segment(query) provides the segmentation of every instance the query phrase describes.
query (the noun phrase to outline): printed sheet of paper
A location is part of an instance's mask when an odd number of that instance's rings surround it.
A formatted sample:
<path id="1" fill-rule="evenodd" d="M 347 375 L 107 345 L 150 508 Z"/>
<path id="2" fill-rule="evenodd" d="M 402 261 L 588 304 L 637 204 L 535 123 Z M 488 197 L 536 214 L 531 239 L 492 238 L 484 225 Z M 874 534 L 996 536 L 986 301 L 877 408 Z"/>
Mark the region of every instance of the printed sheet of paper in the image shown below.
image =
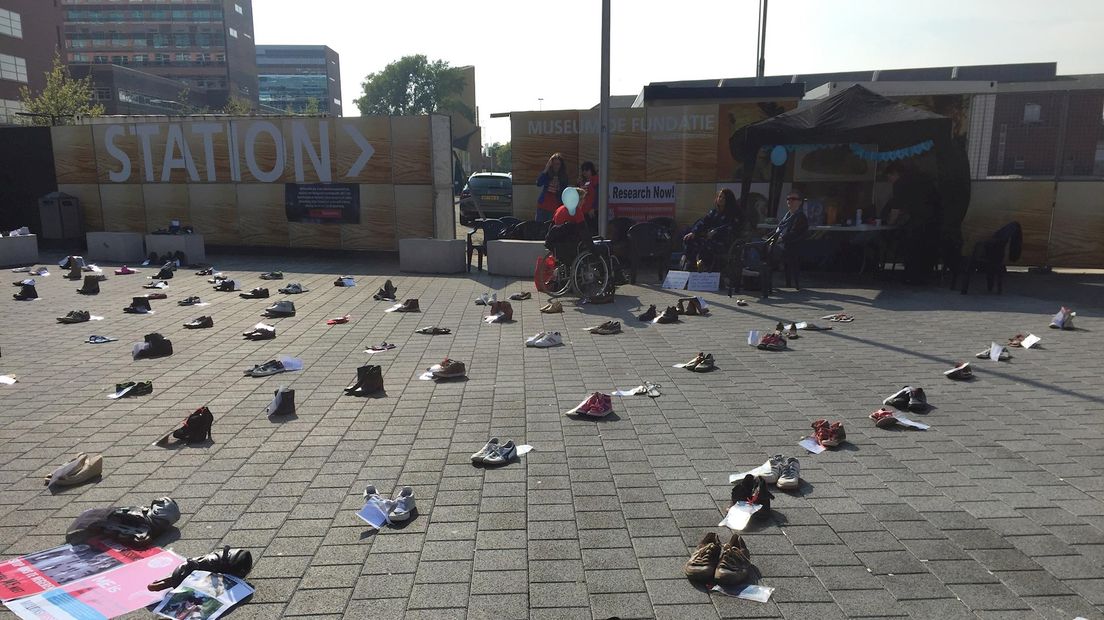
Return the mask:
<path id="1" fill-rule="evenodd" d="M 729 587 L 718 585 L 714 585 L 711 591 L 720 593 L 725 595 L 763 603 L 768 602 L 775 588 L 752 584 L 748 584 L 743 586 Z"/>
<path id="2" fill-rule="evenodd" d="M 660 288 L 666 289 L 681 290 L 686 288 L 690 278 L 690 272 L 686 271 L 672 270 L 667 272 L 666 276 Z"/>
<path id="3" fill-rule="evenodd" d="M 180 585 L 167 593 L 159 605 L 154 609 L 154 613 L 173 620 L 184 618 L 191 620 L 215 620 L 228 611 L 235 605 L 253 594 L 253 588 L 243 581 L 230 575 L 213 573 L 206 571 L 193 571 Z"/>
<path id="4" fill-rule="evenodd" d="M 770 474 L 771 470 L 769 460 L 763 464 L 751 470 L 744 472 L 729 475 L 729 484 L 734 483 L 746 477 L 746 475 L 759 476 Z"/>
<path id="5" fill-rule="evenodd" d="M 813 454 L 819 454 L 825 451 L 825 447 L 821 445 L 812 437 L 808 437 L 800 441 L 798 445 Z"/>
<path id="6" fill-rule="evenodd" d="M 725 517 L 717 526 L 723 526 L 736 531 L 743 531 L 749 523 L 752 516 L 763 507 L 758 504 L 750 504 L 743 501 L 739 501 L 730 507 L 728 512 Z"/>
<path id="7" fill-rule="evenodd" d="M 97 539 L 92 539 L 83 544 L 67 544 L 0 562 L 0 600 L 7 601 L 29 596 L 145 558 L 152 557 L 164 550 L 157 547 L 141 550 L 133 550 L 112 541 Z"/>
<path id="8" fill-rule="evenodd" d="M 690 272 L 686 286 L 687 290 L 715 292 L 719 289 L 720 283 L 720 272 Z"/>
<path id="9" fill-rule="evenodd" d="M 1033 334 L 1031 334 L 1022 340 L 1022 348 L 1029 349 L 1041 341 L 1041 338 Z"/>

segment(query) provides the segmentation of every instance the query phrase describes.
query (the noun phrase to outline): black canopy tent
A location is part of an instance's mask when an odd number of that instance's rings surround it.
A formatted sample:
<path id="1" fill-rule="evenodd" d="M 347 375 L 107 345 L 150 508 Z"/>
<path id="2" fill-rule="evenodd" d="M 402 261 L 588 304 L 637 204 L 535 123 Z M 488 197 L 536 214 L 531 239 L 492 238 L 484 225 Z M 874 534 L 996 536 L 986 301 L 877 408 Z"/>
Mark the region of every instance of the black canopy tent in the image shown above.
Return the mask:
<path id="1" fill-rule="evenodd" d="M 858 85 L 854 85 L 836 94 L 816 103 L 744 127 L 731 136 L 729 145 L 733 158 L 744 162 L 740 204 L 746 205 L 759 150 L 764 146 L 785 145 L 822 145 L 854 143 L 877 146 L 881 152 L 909 147 L 931 139 L 939 170 L 941 193 L 949 185 L 945 180 L 964 175 L 967 188 L 969 183 L 968 162 L 963 172 L 960 159 L 953 151 L 963 148 L 952 144 L 952 122 L 950 118 L 891 100 Z M 954 221 L 956 230 L 964 215 L 969 199 L 967 194 L 963 202 L 960 197 L 943 196 L 944 216 Z M 769 206 L 774 209 L 778 203 L 783 166 L 772 166 Z"/>

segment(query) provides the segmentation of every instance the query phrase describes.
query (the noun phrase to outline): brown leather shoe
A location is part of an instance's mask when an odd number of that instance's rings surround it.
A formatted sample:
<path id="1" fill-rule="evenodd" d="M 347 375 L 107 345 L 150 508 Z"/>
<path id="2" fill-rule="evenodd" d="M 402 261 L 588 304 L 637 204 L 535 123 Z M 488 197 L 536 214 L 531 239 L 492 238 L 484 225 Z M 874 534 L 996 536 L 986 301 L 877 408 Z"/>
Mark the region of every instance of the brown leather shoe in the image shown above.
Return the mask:
<path id="1" fill-rule="evenodd" d="M 703 536 L 697 548 L 684 566 L 684 573 L 690 580 L 706 582 L 711 581 L 718 570 L 718 565 L 721 552 L 721 543 L 716 533 L 711 532 Z"/>
<path id="2" fill-rule="evenodd" d="M 722 547 L 714 576 L 716 583 L 725 586 L 734 586 L 742 584 L 748 580 L 750 564 L 750 554 L 744 541 L 738 534 L 734 533 L 730 541 Z"/>
<path id="3" fill-rule="evenodd" d="M 415 298 L 411 298 L 404 301 L 401 306 L 396 310 L 399 312 L 420 312 L 419 300 Z"/>

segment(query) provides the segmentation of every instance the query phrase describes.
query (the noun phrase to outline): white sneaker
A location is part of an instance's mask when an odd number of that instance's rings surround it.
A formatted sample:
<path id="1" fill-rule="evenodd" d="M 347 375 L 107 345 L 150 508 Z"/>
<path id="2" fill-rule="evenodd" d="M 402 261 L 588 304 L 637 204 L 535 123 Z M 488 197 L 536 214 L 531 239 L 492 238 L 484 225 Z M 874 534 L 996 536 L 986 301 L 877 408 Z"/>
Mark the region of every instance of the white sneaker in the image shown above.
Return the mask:
<path id="1" fill-rule="evenodd" d="M 515 443 L 511 440 L 500 446 L 498 446 L 483 458 L 483 464 L 488 465 L 496 466 L 506 464 L 510 462 L 516 457 L 517 451 Z"/>
<path id="2" fill-rule="evenodd" d="M 540 348 L 547 348 L 562 345 L 562 338 L 559 332 L 550 332 L 545 334 L 539 339 L 533 342 L 532 346 Z"/>
<path id="3" fill-rule="evenodd" d="M 374 485 L 368 485 L 363 494 L 365 498 L 366 504 L 373 504 L 383 512 L 386 516 L 393 510 L 395 506 L 393 501 L 382 496 L 378 493 Z"/>
<path id="4" fill-rule="evenodd" d="M 780 489 L 797 489 L 800 485 L 800 468 L 798 460 L 792 457 L 787 459 L 780 475 L 777 481 L 777 487 Z"/>
<path id="5" fill-rule="evenodd" d="M 534 343 L 539 340 L 546 336 L 548 332 L 540 332 L 526 339 L 526 346 L 535 346 Z"/>
<path id="6" fill-rule="evenodd" d="M 780 453 L 771 457 L 765 464 L 770 469 L 769 473 L 762 474 L 761 477 L 769 484 L 776 484 L 782 475 L 786 459 Z"/>
<path id="7" fill-rule="evenodd" d="M 474 463 L 481 463 L 488 454 L 498 449 L 499 441 L 498 437 L 492 437 L 481 450 L 471 455 L 471 461 Z"/>
<path id="8" fill-rule="evenodd" d="M 412 512 L 416 509 L 414 493 L 410 486 L 405 486 L 400 489 L 399 494 L 390 500 L 393 506 L 391 510 L 388 514 L 388 520 L 392 522 L 400 522 L 409 520 L 412 516 Z"/>

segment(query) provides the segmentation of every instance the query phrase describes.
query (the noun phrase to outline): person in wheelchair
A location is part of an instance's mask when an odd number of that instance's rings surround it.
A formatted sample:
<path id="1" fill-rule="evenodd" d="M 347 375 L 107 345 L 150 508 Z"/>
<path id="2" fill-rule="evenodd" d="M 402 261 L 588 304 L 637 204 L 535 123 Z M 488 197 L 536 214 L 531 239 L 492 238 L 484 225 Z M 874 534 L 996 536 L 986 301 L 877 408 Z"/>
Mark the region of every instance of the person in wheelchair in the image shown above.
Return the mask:
<path id="1" fill-rule="evenodd" d="M 714 201 L 714 207 L 703 218 L 699 219 L 683 237 L 685 251 L 680 263 L 682 270 L 712 271 L 714 267 L 716 259 L 723 255 L 731 242 L 742 228 L 743 220 L 739 213 L 738 202 L 733 191 L 726 188 L 718 191 Z"/>

